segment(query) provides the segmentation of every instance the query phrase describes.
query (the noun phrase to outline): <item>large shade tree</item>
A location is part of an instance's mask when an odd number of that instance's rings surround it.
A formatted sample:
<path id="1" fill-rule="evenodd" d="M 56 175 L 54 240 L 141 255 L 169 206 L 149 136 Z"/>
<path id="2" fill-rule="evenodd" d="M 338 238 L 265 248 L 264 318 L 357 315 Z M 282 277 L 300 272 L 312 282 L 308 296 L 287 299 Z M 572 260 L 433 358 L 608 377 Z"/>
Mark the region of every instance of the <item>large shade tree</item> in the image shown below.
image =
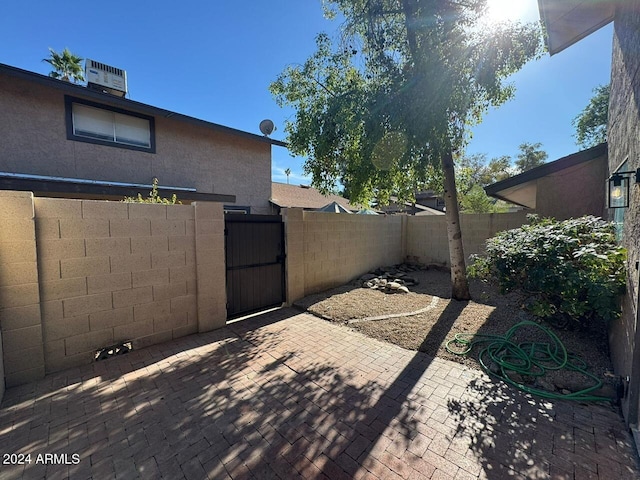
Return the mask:
<path id="1" fill-rule="evenodd" d="M 522 173 L 542 165 L 546 162 L 548 155 L 542 148 L 542 144 L 540 142 L 536 143 L 525 143 L 519 145 L 520 152 L 517 156 L 515 163 L 518 173 Z"/>
<path id="2" fill-rule="evenodd" d="M 602 85 L 597 87 L 593 90 L 594 95 L 590 100 L 589 104 L 583 109 L 581 113 L 572 120 L 572 124 L 576 130 L 575 138 L 578 145 L 584 148 L 592 147 L 607 141 L 607 133 L 608 113 L 610 90 L 610 85 Z"/>
<path id="3" fill-rule="evenodd" d="M 497 157 L 487 161 L 486 153 L 460 157 L 455 165 L 456 181 L 456 188 L 458 193 L 459 203 L 462 209 L 462 213 L 499 213 L 507 211 L 507 207 L 504 202 L 488 197 L 483 187 L 508 178 L 513 171 L 510 156 Z M 443 188 L 439 187 L 436 191 L 440 192 Z"/>
<path id="4" fill-rule="evenodd" d="M 393 195 L 410 199 L 418 186 L 428 182 L 427 174 L 435 167 L 443 171 L 453 299 L 469 299 L 459 219 L 453 159 L 462 152 L 469 125 L 479 122 L 488 107 L 501 105 L 514 94 L 513 86 L 504 84 L 505 78 L 541 52 L 540 34 L 537 25 L 503 24 L 483 28 L 481 24 L 487 0 L 329 0 L 325 3 L 326 13 L 344 19 L 341 40 L 334 44 L 326 34 L 317 36 L 317 51 L 302 65 L 287 67 L 270 87 L 279 105 L 295 107 L 295 119 L 286 123 L 287 139 L 291 153 L 306 157 L 305 171 L 312 175 L 314 185 L 322 191 L 331 191 L 339 181 L 348 186 L 351 200 L 361 204 L 374 197 L 383 204 Z"/>

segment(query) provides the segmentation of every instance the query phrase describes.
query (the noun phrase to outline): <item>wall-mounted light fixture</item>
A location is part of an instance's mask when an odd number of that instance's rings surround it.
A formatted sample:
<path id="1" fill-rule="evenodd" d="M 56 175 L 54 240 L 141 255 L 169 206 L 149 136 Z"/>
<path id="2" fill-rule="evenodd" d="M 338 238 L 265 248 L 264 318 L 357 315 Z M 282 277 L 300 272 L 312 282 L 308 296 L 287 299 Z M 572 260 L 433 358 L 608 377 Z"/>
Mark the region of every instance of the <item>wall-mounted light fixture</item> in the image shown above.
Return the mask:
<path id="1" fill-rule="evenodd" d="M 630 188 L 630 182 L 632 174 L 635 178 L 635 182 L 636 184 L 640 183 L 640 167 L 636 171 L 620 171 L 616 172 L 609 178 L 608 183 L 609 187 L 608 204 L 608 208 L 626 208 L 629 206 Z"/>

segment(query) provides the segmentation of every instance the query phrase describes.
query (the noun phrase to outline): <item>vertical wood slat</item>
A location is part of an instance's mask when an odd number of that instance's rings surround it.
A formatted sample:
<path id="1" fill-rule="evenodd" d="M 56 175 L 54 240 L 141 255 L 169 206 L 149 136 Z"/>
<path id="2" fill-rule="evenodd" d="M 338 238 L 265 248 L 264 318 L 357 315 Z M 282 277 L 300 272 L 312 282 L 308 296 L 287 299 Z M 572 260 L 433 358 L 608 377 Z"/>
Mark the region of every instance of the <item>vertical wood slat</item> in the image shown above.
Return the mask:
<path id="1" fill-rule="evenodd" d="M 225 247 L 228 314 L 230 318 L 280 304 L 285 301 L 284 274 L 284 226 L 280 216 L 246 215 L 231 214 L 225 217 Z"/>

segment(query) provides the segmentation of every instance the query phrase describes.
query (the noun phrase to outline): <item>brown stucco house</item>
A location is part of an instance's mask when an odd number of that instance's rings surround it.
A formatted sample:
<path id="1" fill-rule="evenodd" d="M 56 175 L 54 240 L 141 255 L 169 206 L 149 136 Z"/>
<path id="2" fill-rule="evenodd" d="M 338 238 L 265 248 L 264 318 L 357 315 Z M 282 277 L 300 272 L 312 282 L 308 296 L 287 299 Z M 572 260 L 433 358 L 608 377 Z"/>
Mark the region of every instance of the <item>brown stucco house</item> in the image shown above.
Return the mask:
<path id="1" fill-rule="evenodd" d="M 569 155 L 485 187 L 487 195 L 524 207 L 544 217 L 551 217 L 561 220 L 579 217 L 585 215 L 606 216 L 604 185 L 606 181 L 608 168 L 607 161 L 607 143 Z"/>
<path id="2" fill-rule="evenodd" d="M 176 192 L 181 200 L 211 200 L 224 202 L 227 209 L 242 209 L 249 213 L 266 214 L 270 212 L 271 182 L 271 149 L 273 145 L 286 146 L 283 142 L 216 124 L 93 89 L 59 80 L 6 65 L 0 64 L 0 130 L 4 134 L 0 146 L 0 189 L 26 190 L 45 193 L 49 196 L 68 196 L 90 198 L 117 198 L 140 191 L 145 196 L 153 178 L 157 177 L 167 193 Z"/>
<path id="3" fill-rule="evenodd" d="M 638 442 L 638 426 L 640 418 L 640 339 L 639 310 L 640 210 L 640 175 L 634 175 L 640 167 L 640 0 L 627 0 L 623 2 L 595 2 L 587 0 L 539 0 L 540 14 L 547 31 L 549 52 L 554 55 L 601 27 L 613 21 L 614 27 L 610 99 L 608 121 L 608 176 L 624 170 L 630 184 L 629 207 L 609 210 L 609 217 L 622 224 L 622 244 L 628 250 L 627 271 L 627 291 L 623 299 L 623 313 L 620 319 L 610 324 L 610 348 L 615 371 L 622 379 L 624 390 L 622 401 L 623 413 Z"/>

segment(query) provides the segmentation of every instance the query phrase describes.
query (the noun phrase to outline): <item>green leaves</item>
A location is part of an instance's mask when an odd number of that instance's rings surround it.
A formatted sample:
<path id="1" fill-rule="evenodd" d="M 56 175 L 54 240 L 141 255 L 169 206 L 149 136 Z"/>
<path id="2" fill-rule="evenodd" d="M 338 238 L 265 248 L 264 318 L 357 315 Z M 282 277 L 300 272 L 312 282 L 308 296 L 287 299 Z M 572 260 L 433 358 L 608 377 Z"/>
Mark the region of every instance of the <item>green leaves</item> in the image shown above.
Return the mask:
<path id="1" fill-rule="evenodd" d="M 479 122 L 487 108 L 501 104 L 513 95 L 513 86 L 504 83 L 505 78 L 542 52 L 541 34 L 538 25 L 505 24 L 489 32 L 480 30 L 476 25 L 485 0 L 427 2 L 415 0 L 324 0 L 325 15 L 344 17 L 341 40 L 333 43 L 326 34 L 317 35 L 317 51 L 302 65 L 288 66 L 269 88 L 279 106 L 295 107 L 295 117 L 285 125 L 287 139 L 292 154 L 306 157 L 305 172 L 313 176 L 313 184 L 323 192 L 333 191 L 337 182 L 346 185 L 353 201 L 365 203 L 375 196 L 380 202 L 394 194 L 401 200 L 409 200 L 419 185 L 431 179 L 430 167 L 440 168 L 443 155 L 450 155 L 464 147 L 467 125 Z"/>
<path id="2" fill-rule="evenodd" d="M 572 124 L 576 130 L 576 144 L 584 148 L 587 148 L 595 146 L 606 141 L 610 87 L 609 85 L 597 86 L 594 90 L 594 94 L 589 103 L 581 113 L 572 120 Z"/>
<path id="3" fill-rule="evenodd" d="M 476 184 L 471 187 L 470 190 L 461 195 L 460 196 L 460 201 L 463 213 L 497 213 L 506 211 L 506 207 L 497 204 L 493 199 L 489 198 L 481 186 Z"/>
<path id="4" fill-rule="evenodd" d="M 81 63 L 83 59 L 80 57 L 72 53 L 66 48 L 65 48 L 61 54 L 49 47 L 50 57 L 42 60 L 51 65 L 54 70 L 49 73 L 49 76 L 69 82 L 72 81 L 75 83 L 85 80 Z"/>
<path id="5" fill-rule="evenodd" d="M 626 251 L 616 243 L 614 225 L 596 217 L 590 216 L 558 222 L 552 219 L 542 219 L 532 216 L 530 225 L 525 225 L 517 229 L 502 232 L 487 241 L 487 256 L 476 257 L 469 269 L 470 275 L 487 280 L 496 281 L 503 292 L 520 291 L 529 297 L 528 309 L 535 315 L 550 320 L 566 318 L 579 324 L 585 324 L 595 319 L 610 320 L 620 316 L 619 297 L 625 290 L 625 267 Z"/>
<path id="6" fill-rule="evenodd" d="M 149 193 L 148 197 L 144 198 L 139 192 L 137 197 L 125 197 L 123 200 L 124 203 L 135 203 L 156 204 L 173 205 L 182 203 L 177 199 L 177 195 L 174 193 L 171 198 L 167 198 L 161 197 L 158 191 L 158 179 L 154 177 L 152 183 L 152 189 Z"/>
<path id="7" fill-rule="evenodd" d="M 526 142 L 518 146 L 521 152 L 517 155 L 517 159 L 515 162 L 518 172 L 522 173 L 536 167 L 543 165 L 546 161 L 548 157 L 547 153 L 541 149 L 542 145 L 540 142 L 532 144 Z"/>

